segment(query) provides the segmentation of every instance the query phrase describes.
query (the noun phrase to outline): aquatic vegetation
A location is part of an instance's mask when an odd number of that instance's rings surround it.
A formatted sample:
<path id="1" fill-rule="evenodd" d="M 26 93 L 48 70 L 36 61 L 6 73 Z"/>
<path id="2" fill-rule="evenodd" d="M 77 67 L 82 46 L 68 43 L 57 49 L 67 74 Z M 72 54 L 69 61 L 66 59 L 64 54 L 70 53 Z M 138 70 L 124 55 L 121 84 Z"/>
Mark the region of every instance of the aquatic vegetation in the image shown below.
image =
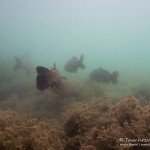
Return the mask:
<path id="1" fill-rule="evenodd" d="M 29 112 L 36 114 L 34 115 L 40 118 L 44 117 L 45 119 L 45 117 L 50 118 L 55 118 L 59 117 L 59 114 L 69 107 L 71 103 L 75 102 L 76 100 L 72 98 L 62 99 L 55 94 L 55 93 L 47 91 L 47 92 L 44 93 L 44 95 L 42 94 L 37 95 L 39 96 L 33 96 L 30 100 L 29 105 L 30 103 L 30 109 L 27 111 L 31 111 Z"/>
<path id="2" fill-rule="evenodd" d="M 38 1 L 24 1 L 16 0 L 12 1 L 0 0 L 0 150 L 111 150 L 115 149 L 120 150 L 150 149 L 150 142 L 138 141 L 140 143 L 135 143 L 134 140 L 141 139 L 150 139 L 150 60 L 150 49 L 149 38 L 150 32 L 150 22 L 149 18 L 150 10 L 150 1 L 112 0 L 107 1 L 103 0 L 88 1 L 86 0 L 63 0 L 58 1 L 54 0 Z M 130 144 L 139 144 L 135 147 Z M 148 144 L 143 147 L 141 144 Z M 125 138 L 133 140 L 127 141 Z"/>
<path id="3" fill-rule="evenodd" d="M 28 78 L 30 77 L 26 77 L 26 75 L 22 75 L 18 77 L 17 76 L 12 79 L 13 80 L 7 83 L 8 82 L 6 82 L 0 86 L 0 90 L 1 94 L 0 97 L 0 101 L 8 97 L 10 96 L 8 95 L 16 94 L 21 98 L 26 97 L 28 92 L 29 92 L 33 91 L 31 90 L 34 89 L 33 82 L 34 82 L 32 77 Z"/>
<path id="4" fill-rule="evenodd" d="M 113 149 L 115 148 L 120 149 L 121 147 L 119 141 L 118 141 L 120 137 L 137 138 L 137 137 L 144 138 L 148 138 L 150 134 L 150 128 L 148 124 L 147 125 L 147 121 L 150 116 L 150 114 L 145 115 L 145 108 L 140 107 L 139 102 L 136 98 L 132 97 L 128 97 L 130 98 L 125 99 L 114 105 L 107 101 L 93 101 L 93 100 L 88 103 L 81 103 L 75 104 L 75 106 L 64 114 L 63 115 L 65 119 L 64 128 L 67 138 L 65 138 L 65 142 L 73 147 L 72 143 L 76 143 L 76 142 L 80 143 L 80 148 L 82 149 L 90 147 L 94 149 Z M 79 143 L 78 146 L 74 145 L 74 149 L 79 147 Z M 68 114 L 70 115 L 65 115 Z"/>
<path id="5" fill-rule="evenodd" d="M 63 110 L 57 119 L 49 119 L 45 117 L 35 117 L 37 112 L 35 111 L 25 114 L 18 114 L 17 112 L 9 110 L 4 111 L 0 110 L 0 130 L 1 128 L 0 137 L 0 148 L 5 149 L 40 149 L 47 149 L 51 148 L 56 149 L 63 149 L 68 150 L 72 149 L 76 150 L 81 149 L 122 149 L 119 140 L 121 138 L 148 138 L 150 135 L 150 112 L 150 105 L 140 106 L 139 100 L 131 96 L 123 100 L 122 100 L 116 104 L 112 104 L 107 98 L 98 98 L 94 97 L 89 101 L 76 102 L 71 104 L 70 106 Z M 127 149 L 134 149 L 134 147 L 127 147 Z"/>
<path id="6" fill-rule="evenodd" d="M 0 130 L 1 128 L 0 137 L 0 148 L 5 150 L 6 149 L 22 149 L 29 150 L 38 149 L 36 150 L 47 149 L 49 146 L 49 148 L 60 149 L 62 148 L 62 145 L 59 138 L 59 134 L 61 134 L 61 132 L 59 132 L 59 124 L 55 121 L 47 122 L 40 121 L 36 118 L 33 117 L 29 115 L 20 115 L 16 113 L 13 111 L 0 111 Z"/>
<path id="7" fill-rule="evenodd" d="M 132 93 L 138 98 L 145 101 L 150 101 L 150 86 L 146 84 L 140 84 L 139 86 L 132 88 Z"/>
<path id="8" fill-rule="evenodd" d="M 130 96 L 122 100 L 121 100 L 123 96 L 131 90 L 127 87 L 124 87 L 120 84 L 114 85 L 110 85 L 103 83 L 100 84 L 96 82 L 84 82 L 87 80 L 67 80 L 62 78 L 63 85 L 58 88 L 48 88 L 43 91 L 42 92 L 36 89 L 35 76 L 30 76 L 21 72 L 19 72 L 11 78 L 7 79 L 1 84 L 0 89 L 1 94 L 0 97 L 0 149 L 20 149 L 37 150 L 46 149 L 85 150 L 90 149 L 94 150 L 99 149 L 121 149 L 119 138 L 148 138 L 150 135 L 150 113 L 149 97 L 145 97 L 146 103 L 141 103 L 141 97 L 136 96 L 137 98 Z M 148 88 L 143 88 L 145 92 L 140 92 L 148 95 Z M 2 73 L 7 74 L 7 70 Z M 134 149 L 134 147 L 130 147 L 129 149 Z M 10 72 L 10 74 L 14 74 L 14 72 Z M 1 77 L 5 79 L 5 76 Z"/>

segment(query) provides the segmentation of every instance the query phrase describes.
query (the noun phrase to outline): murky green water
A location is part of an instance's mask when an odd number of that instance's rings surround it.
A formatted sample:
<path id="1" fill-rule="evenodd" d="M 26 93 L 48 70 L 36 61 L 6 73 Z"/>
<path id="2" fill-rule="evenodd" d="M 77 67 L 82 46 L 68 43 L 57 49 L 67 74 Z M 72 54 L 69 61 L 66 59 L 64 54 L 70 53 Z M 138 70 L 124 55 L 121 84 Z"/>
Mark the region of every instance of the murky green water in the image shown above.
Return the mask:
<path id="1" fill-rule="evenodd" d="M 21 56 L 28 52 L 28 56 L 34 65 L 42 65 L 48 67 L 52 67 L 54 60 L 64 75 L 70 75 L 63 70 L 63 68 L 67 60 L 74 55 L 79 57 L 83 53 L 85 57 L 84 62 L 86 66 L 85 70 L 81 70 L 76 74 L 71 74 L 72 77 L 79 77 L 82 75 L 88 76 L 89 72 L 95 68 L 102 67 L 110 71 L 117 70 L 120 74 L 120 80 L 142 82 L 149 82 L 150 70 L 150 63 L 149 59 L 150 53 L 150 41 L 149 37 L 150 33 L 150 2 L 147 0 L 103 0 L 59 0 L 21 0 L 0 0 L 0 52 L 1 61 L 9 62 L 13 63 L 13 56 Z"/>

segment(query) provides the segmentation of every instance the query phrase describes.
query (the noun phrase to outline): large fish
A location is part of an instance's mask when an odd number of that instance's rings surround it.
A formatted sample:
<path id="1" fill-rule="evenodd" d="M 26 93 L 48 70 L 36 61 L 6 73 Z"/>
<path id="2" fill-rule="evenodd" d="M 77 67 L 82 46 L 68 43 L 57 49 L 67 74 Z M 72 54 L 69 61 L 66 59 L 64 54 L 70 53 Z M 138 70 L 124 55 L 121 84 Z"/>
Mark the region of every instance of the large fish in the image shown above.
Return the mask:
<path id="1" fill-rule="evenodd" d="M 59 72 L 54 63 L 54 67 L 51 69 L 50 70 L 44 67 L 40 66 L 36 67 L 37 74 L 36 81 L 36 87 L 40 90 L 42 91 L 50 87 L 52 91 L 56 93 L 56 94 L 62 98 L 72 97 L 79 98 L 79 93 L 76 87 L 69 81 L 68 81 L 66 77 L 62 77 Z"/>
<path id="2" fill-rule="evenodd" d="M 66 63 L 64 68 L 65 68 L 66 71 L 76 73 L 78 69 L 79 68 L 84 69 L 85 67 L 85 65 L 83 63 L 84 56 L 83 53 L 80 57 L 80 59 L 78 59 L 78 58 L 74 56 Z"/>
<path id="3" fill-rule="evenodd" d="M 61 84 L 61 77 L 59 72 L 55 65 L 55 64 L 54 62 L 54 67 L 51 69 L 50 70 L 46 68 L 41 66 L 37 66 L 36 68 L 37 74 L 36 81 L 36 85 L 39 90 L 44 90 L 48 88 L 49 87 L 59 87 Z"/>
<path id="4" fill-rule="evenodd" d="M 90 73 L 89 77 L 91 81 L 92 80 L 93 80 L 99 83 L 101 82 L 106 83 L 112 82 L 112 83 L 116 84 L 117 83 L 117 79 L 119 74 L 117 71 L 115 71 L 112 73 L 110 73 L 106 70 L 102 68 L 99 68 L 94 70 Z"/>

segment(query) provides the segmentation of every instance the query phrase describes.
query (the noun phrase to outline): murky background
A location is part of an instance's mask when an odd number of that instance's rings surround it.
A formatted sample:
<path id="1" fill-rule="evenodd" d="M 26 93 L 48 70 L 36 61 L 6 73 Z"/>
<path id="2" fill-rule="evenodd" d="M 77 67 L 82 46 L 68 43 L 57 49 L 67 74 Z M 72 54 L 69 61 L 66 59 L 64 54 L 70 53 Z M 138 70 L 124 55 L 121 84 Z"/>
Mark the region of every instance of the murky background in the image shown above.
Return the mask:
<path id="1" fill-rule="evenodd" d="M 0 127 L 1 131 L 0 136 L 0 149 L 33 149 L 40 150 L 49 148 L 70 150 L 71 149 L 107 149 L 120 148 L 118 140 L 123 137 L 132 138 L 149 138 L 150 110 L 150 43 L 150 0 L 0 0 Z M 53 68 L 54 62 L 62 77 L 62 85 L 58 88 L 51 85 L 42 91 L 37 88 L 37 76 L 36 67 L 40 65 L 49 69 Z M 85 69 L 78 68 L 77 73 L 68 72 L 65 68 L 66 63 L 74 56 L 79 59 L 82 53 L 84 57 L 83 62 Z M 100 76 L 102 80 L 110 80 L 103 82 L 97 82 L 97 76 L 91 81 L 90 74 L 100 67 L 104 69 L 103 72 L 105 77 Z M 119 73 L 116 84 L 113 84 L 111 77 L 113 70 Z M 41 74 L 40 78 L 43 82 L 47 82 Z"/>
<path id="2" fill-rule="evenodd" d="M 122 79 L 142 81 L 149 80 L 150 73 L 149 68 L 150 42 L 148 37 L 150 33 L 150 13 L 149 8 L 150 2 L 147 0 L 125 0 L 127 1 L 119 0 L 109 0 L 103 1 L 95 0 L 91 1 L 81 0 L 60 0 L 41 0 L 37 1 L 33 0 L 22 1 L 18 0 L 0 0 L 0 43 L 1 59 L 8 62 L 12 60 L 14 56 L 21 56 L 28 51 L 30 58 L 35 65 L 44 65 L 48 67 L 52 65 L 55 60 L 58 67 L 63 71 L 63 66 L 70 57 L 74 55 L 79 57 L 82 52 L 85 58 L 86 69 L 76 74 L 83 74 L 86 76 L 93 68 L 102 67 L 111 70 L 119 70 Z"/>

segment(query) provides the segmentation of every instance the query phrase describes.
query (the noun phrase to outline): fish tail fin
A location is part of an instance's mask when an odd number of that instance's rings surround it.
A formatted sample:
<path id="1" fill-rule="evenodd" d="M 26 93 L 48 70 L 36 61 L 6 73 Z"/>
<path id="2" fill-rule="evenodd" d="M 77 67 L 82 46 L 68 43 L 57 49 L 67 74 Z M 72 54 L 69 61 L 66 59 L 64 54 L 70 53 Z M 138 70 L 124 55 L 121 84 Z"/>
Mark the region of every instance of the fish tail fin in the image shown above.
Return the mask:
<path id="1" fill-rule="evenodd" d="M 85 65 L 83 63 L 84 56 L 83 53 L 80 57 L 78 64 L 81 69 L 84 69 L 85 67 Z"/>
<path id="2" fill-rule="evenodd" d="M 22 68 L 22 62 L 20 58 L 16 56 L 15 55 L 15 59 L 14 57 L 16 63 L 15 64 L 14 68 L 12 69 L 15 71 L 21 68 Z"/>
<path id="3" fill-rule="evenodd" d="M 117 79 L 119 75 L 120 74 L 116 71 L 114 71 L 110 76 L 110 78 L 112 82 L 112 83 L 116 84 L 117 83 Z"/>

